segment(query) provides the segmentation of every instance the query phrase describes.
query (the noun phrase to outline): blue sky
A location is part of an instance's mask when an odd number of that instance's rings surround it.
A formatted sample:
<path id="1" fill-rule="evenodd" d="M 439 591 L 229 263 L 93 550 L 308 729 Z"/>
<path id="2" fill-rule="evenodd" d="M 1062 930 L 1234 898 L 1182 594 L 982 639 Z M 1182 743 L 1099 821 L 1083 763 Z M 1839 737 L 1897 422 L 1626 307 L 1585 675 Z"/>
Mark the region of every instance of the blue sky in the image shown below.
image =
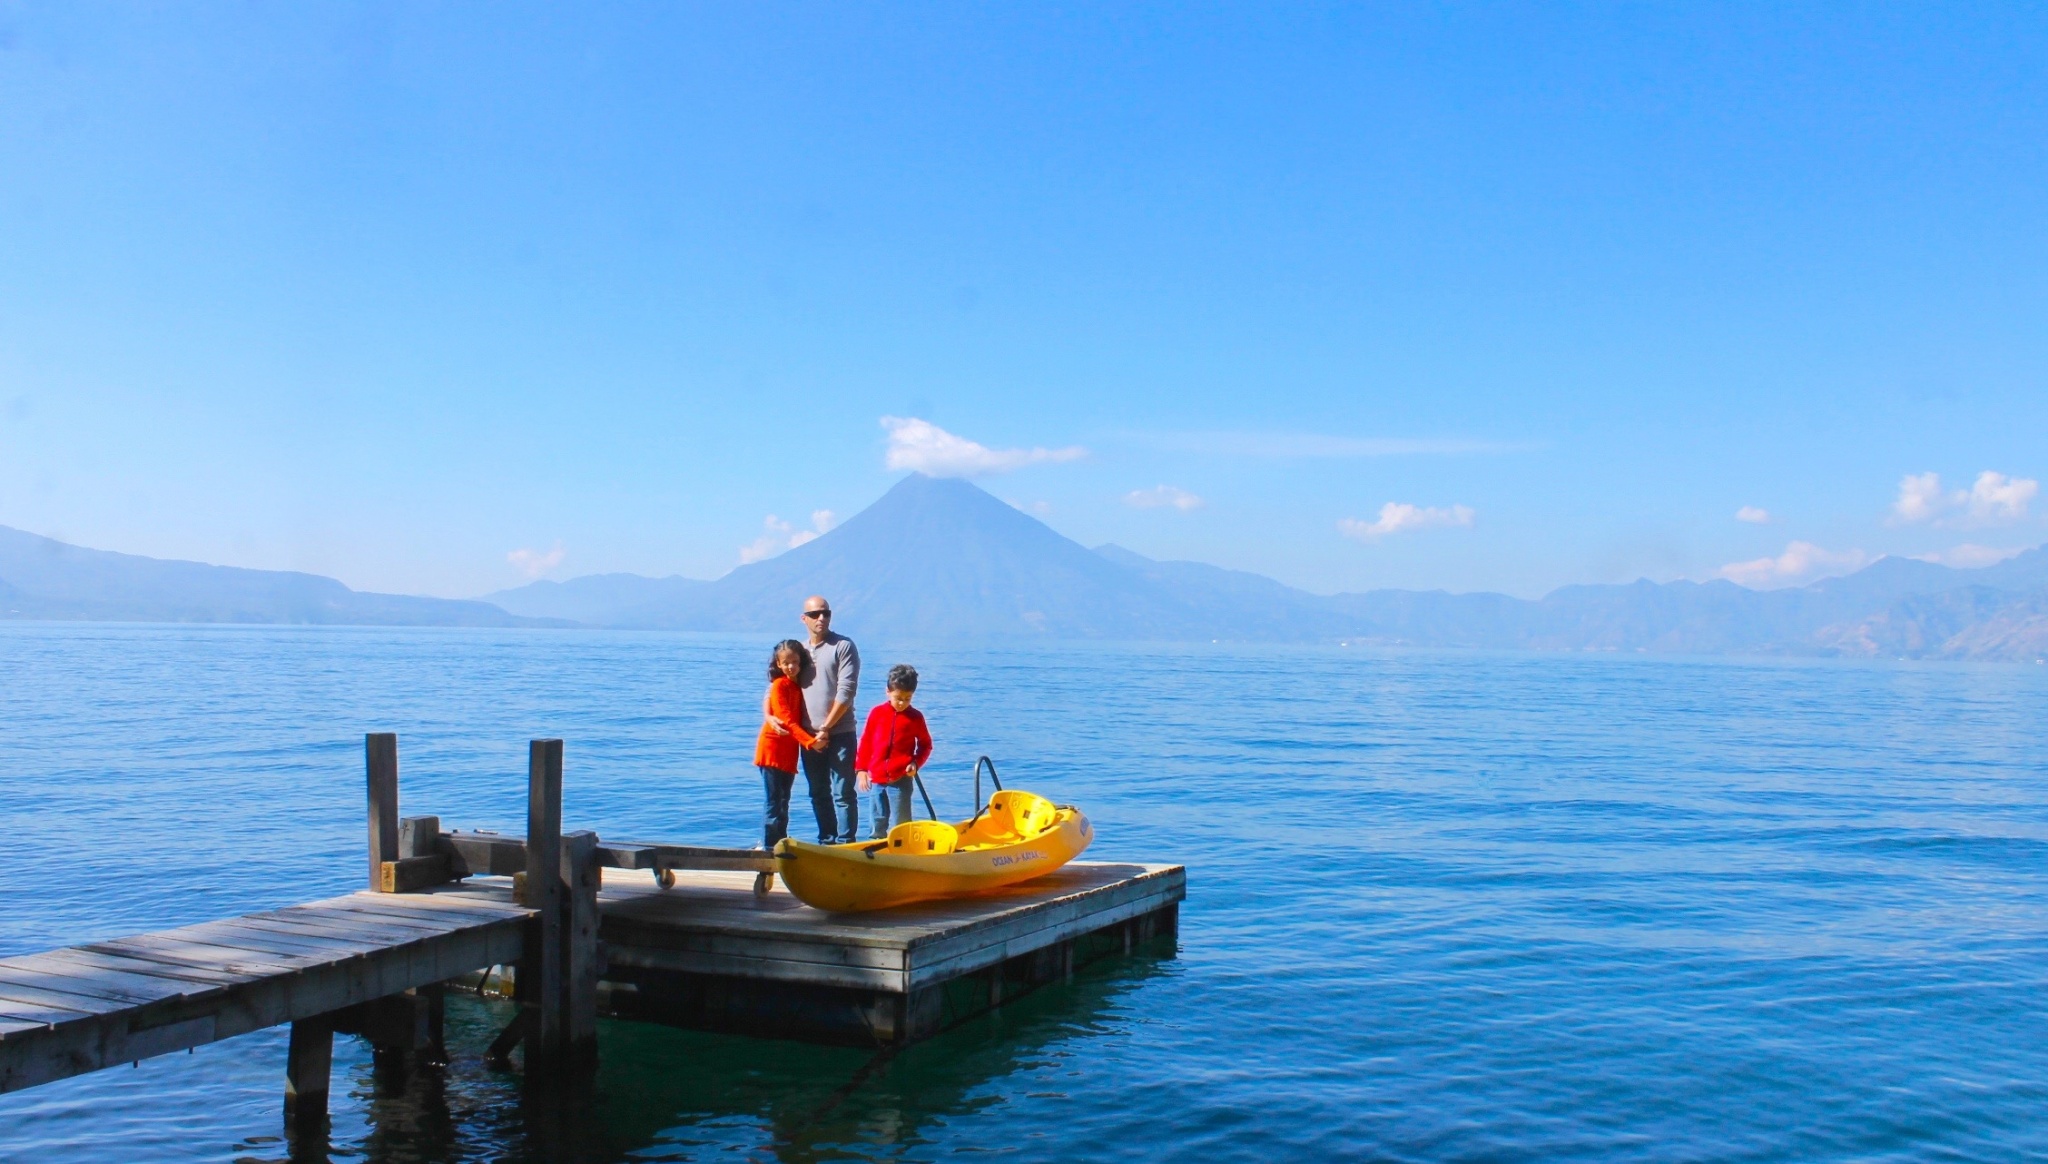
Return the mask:
<path id="1" fill-rule="evenodd" d="M 604 570 L 710 577 L 873 501 L 910 464 L 964 472 L 1078 540 L 1256 570 L 1319 591 L 1394 586 L 1541 592 L 1565 583 L 1717 575 L 1782 585 L 1886 553 L 1979 555 L 2048 540 L 2037 486 L 2048 462 L 2048 9 L 2010 5 L 1766 6 L 162 5 L 0 5 L 0 523 L 126 552 L 328 573 L 361 588 L 456 595 Z"/>

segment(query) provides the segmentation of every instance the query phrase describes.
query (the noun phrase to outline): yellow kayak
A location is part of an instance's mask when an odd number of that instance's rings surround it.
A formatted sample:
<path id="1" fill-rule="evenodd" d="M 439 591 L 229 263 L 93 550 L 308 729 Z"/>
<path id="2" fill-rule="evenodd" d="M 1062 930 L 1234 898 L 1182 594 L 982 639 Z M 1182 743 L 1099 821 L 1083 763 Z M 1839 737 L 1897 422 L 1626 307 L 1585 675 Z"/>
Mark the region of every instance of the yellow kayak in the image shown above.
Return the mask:
<path id="1" fill-rule="evenodd" d="M 921 901 L 970 895 L 1032 879 L 1056 870 L 1082 852 L 1092 840 L 1092 827 L 1080 811 L 1016 789 L 995 792 L 986 809 L 971 822 L 910 821 L 893 828 L 886 839 L 838 845 L 822 845 L 785 838 L 774 849 L 779 877 L 796 897 L 815 908 L 837 912 L 876 910 Z"/>

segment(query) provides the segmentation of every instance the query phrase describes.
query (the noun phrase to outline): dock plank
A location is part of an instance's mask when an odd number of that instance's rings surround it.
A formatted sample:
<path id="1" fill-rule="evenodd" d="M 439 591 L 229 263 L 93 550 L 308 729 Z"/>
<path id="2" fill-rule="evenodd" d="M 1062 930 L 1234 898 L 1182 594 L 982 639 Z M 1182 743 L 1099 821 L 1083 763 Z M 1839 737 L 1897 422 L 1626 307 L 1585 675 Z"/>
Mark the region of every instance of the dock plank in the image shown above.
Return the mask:
<path id="1" fill-rule="evenodd" d="M 79 949 L 143 961 L 160 961 L 170 965 L 195 964 L 230 972 L 243 973 L 253 978 L 271 974 L 292 973 L 321 961 L 317 956 L 301 955 L 289 960 L 282 955 L 264 955 L 247 949 L 139 935 L 134 937 L 84 946 Z"/>
<path id="2" fill-rule="evenodd" d="M 88 971 L 110 971 L 146 977 L 159 977 L 187 983 L 222 986 L 242 985 L 262 975 L 253 973 L 229 971 L 182 962 L 172 963 L 156 960 L 139 959 L 80 948 L 68 948 L 48 953 L 47 957 L 53 961 L 67 963 Z"/>

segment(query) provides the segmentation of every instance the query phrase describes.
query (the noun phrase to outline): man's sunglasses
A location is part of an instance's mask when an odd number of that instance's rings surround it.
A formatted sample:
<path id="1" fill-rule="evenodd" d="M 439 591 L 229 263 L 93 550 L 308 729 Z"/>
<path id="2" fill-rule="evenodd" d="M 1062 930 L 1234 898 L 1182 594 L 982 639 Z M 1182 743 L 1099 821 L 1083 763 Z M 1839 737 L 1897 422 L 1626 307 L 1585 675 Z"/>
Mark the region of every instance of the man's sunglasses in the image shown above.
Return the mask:
<path id="1" fill-rule="evenodd" d="M 806 619 L 829 618 L 832 612 L 828 608 L 827 610 L 805 611 L 802 616 Z"/>

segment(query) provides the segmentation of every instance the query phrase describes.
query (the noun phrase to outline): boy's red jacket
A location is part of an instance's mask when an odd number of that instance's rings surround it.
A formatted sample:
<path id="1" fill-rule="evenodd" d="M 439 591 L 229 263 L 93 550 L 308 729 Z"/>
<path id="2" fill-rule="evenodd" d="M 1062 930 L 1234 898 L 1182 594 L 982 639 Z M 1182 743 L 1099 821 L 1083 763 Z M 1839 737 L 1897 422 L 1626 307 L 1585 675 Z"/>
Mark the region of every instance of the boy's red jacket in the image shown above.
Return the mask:
<path id="1" fill-rule="evenodd" d="M 899 779 L 907 767 L 914 765 L 922 769 L 928 760 L 933 747 L 924 716 L 914 707 L 898 713 L 892 704 L 884 702 L 869 713 L 856 757 L 855 770 L 867 772 L 871 781 L 880 784 L 891 784 Z"/>

